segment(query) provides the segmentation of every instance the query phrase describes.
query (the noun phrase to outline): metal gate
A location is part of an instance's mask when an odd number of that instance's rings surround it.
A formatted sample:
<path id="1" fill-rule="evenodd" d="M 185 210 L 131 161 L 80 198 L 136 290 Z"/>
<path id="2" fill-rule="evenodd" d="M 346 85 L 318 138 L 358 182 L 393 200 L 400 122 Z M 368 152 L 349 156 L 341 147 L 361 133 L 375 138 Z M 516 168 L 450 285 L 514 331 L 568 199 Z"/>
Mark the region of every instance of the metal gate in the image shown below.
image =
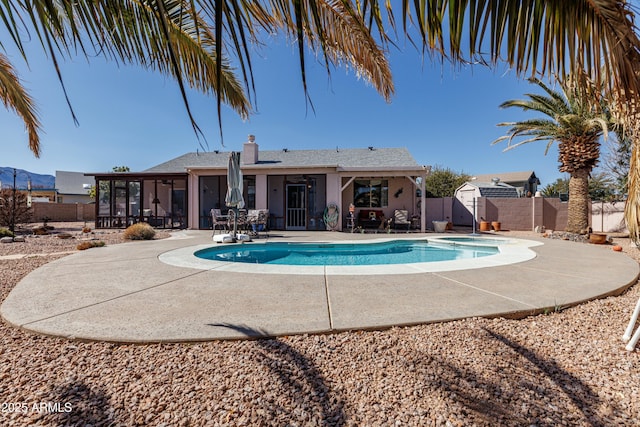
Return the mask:
<path id="1" fill-rule="evenodd" d="M 286 230 L 306 230 L 307 223 L 306 204 L 306 184 L 286 184 L 286 198 L 287 202 L 286 211 Z"/>

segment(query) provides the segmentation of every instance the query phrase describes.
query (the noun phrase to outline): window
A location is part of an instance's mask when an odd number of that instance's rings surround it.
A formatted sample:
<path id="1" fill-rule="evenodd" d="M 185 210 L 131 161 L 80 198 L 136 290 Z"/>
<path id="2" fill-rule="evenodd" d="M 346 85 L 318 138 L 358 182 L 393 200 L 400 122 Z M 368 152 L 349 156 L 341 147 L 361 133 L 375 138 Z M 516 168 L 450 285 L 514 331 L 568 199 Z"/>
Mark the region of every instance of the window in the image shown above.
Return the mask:
<path id="1" fill-rule="evenodd" d="M 380 179 L 354 180 L 354 204 L 356 207 L 375 208 L 388 207 L 388 180 Z"/>
<path id="2" fill-rule="evenodd" d="M 256 197 L 256 180 L 255 176 L 243 176 L 243 196 L 245 204 L 245 209 L 255 209 Z"/>

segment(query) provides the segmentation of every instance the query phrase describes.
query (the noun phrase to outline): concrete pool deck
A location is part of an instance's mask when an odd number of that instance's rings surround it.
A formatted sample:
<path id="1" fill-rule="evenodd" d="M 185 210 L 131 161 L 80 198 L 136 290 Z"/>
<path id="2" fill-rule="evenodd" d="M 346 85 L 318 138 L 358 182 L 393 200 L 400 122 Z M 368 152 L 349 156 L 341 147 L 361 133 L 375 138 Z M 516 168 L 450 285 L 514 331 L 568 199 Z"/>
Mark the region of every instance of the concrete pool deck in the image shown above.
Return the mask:
<path id="1" fill-rule="evenodd" d="M 210 231 L 180 231 L 168 239 L 125 243 L 75 253 L 47 264 L 29 274 L 13 289 L 0 308 L 0 313 L 7 322 L 24 329 L 44 334 L 78 339 L 133 342 L 197 341 L 369 329 L 447 321 L 469 317 L 518 317 L 575 304 L 607 295 L 619 294 L 636 281 L 639 273 L 638 263 L 623 254 L 613 252 L 609 245 L 594 245 L 547 239 L 532 239 L 544 244 L 531 247 L 536 257 L 513 264 L 471 269 L 394 274 L 394 266 L 386 266 L 387 274 L 288 274 L 229 271 L 218 267 L 205 269 L 167 264 L 159 259 L 169 253 L 205 244 L 212 244 Z M 320 232 L 273 232 L 265 241 L 325 241 L 356 240 L 386 237 L 403 238 L 435 238 L 435 234 L 415 234 L 381 235 Z"/>

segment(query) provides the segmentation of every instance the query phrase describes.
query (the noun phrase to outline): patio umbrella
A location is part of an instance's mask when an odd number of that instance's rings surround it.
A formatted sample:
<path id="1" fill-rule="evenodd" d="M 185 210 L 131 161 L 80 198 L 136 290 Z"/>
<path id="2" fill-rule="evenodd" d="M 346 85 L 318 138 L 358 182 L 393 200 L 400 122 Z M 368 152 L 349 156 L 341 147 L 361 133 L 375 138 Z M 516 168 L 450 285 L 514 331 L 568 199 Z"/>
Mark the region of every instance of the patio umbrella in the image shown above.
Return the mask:
<path id="1" fill-rule="evenodd" d="M 225 199 L 226 206 L 232 208 L 235 214 L 234 217 L 234 222 L 233 237 L 235 240 L 237 229 L 238 210 L 244 207 L 243 188 L 243 178 L 240 166 L 240 152 L 230 152 L 227 177 L 228 187 Z"/>

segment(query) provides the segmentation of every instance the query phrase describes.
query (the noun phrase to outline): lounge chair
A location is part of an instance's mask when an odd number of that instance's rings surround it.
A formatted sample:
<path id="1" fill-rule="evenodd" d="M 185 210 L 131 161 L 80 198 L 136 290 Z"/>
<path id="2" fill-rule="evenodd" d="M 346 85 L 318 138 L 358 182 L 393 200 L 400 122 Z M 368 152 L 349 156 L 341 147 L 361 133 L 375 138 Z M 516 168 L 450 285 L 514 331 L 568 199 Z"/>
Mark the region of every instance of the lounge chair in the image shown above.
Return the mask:
<path id="1" fill-rule="evenodd" d="M 408 231 L 410 230 L 411 222 L 408 216 L 408 210 L 398 210 L 398 209 L 394 211 L 393 225 L 394 229 L 401 229 L 399 228 L 405 229 Z"/>

